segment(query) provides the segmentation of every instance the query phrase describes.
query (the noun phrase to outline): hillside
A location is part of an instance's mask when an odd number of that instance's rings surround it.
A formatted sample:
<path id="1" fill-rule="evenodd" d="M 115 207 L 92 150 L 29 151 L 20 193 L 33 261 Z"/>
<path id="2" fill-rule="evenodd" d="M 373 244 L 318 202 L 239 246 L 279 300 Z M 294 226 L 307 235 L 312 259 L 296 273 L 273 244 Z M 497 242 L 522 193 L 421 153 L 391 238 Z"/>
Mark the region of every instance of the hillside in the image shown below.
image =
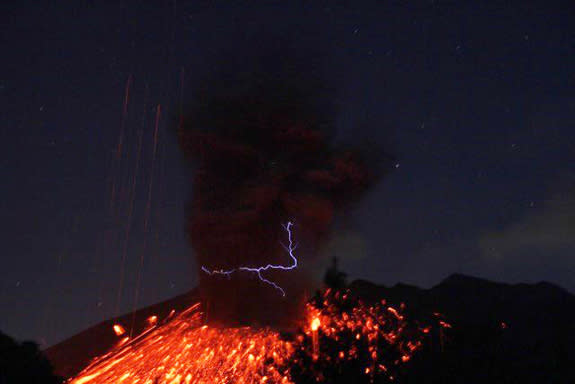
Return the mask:
<path id="1" fill-rule="evenodd" d="M 148 318 L 154 315 L 161 319 L 166 319 L 172 310 L 181 311 L 185 309 L 190 305 L 198 301 L 198 294 L 196 289 L 156 304 L 140 309 L 133 314 L 131 313 L 107 320 L 85 330 L 43 351 L 52 364 L 57 375 L 64 377 L 69 377 L 73 376 L 86 366 L 94 358 L 108 351 L 119 339 L 113 331 L 113 324 L 122 324 L 128 332 L 133 320 L 133 334 L 137 335 L 146 328 Z"/>

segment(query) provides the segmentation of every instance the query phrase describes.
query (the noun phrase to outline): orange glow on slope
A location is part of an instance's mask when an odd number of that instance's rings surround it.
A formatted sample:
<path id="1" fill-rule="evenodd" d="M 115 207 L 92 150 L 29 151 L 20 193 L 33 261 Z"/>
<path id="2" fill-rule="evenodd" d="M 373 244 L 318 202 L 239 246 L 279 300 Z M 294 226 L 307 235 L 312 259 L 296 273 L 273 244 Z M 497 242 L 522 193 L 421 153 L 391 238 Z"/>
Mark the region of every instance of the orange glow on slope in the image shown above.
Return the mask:
<path id="1" fill-rule="evenodd" d="M 385 376 L 392 380 L 392 374 L 404 363 L 410 360 L 412 355 L 422 347 L 421 340 L 425 332 L 409 327 L 405 318 L 399 310 L 385 305 L 385 301 L 372 305 L 367 305 L 356 299 L 350 297 L 349 293 L 333 292 L 329 290 L 324 293 L 319 302 L 307 305 L 308 318 L 311 320 L 309 329 L 304 329 L 305 338 L 300 339 L 294 363 L 303 366 L 310 366 L 317 381 L 329 382 L 329 378 L 324 378 L 325 374 L 314 366 L 313 361 L 317 360 L 319 366 L 327 362 L 335 367 L 358 361 L 364 364 L 361 372 L 373 381 L 376 377 Z M 312 349 L 310 353 L 306 348 L 306 339 L 311 339 Z M 314 323 L 320 325 L 316 332 L 313 328 Z M 316 334 L 318 335 L 318 346 L 314 345 Z"/>
<path id="2" fill-rule="evenodd" d="M 299 331 L 287 336 L 268 328 L 217 328 L 201 324 L 203 315 L 199 310 L 199 303 L 181 313 L 169 316 L 162 323 L 156 319 L 149 329 L 131 340 L 123 340 L 108 353 L 96 359 L 74 379 L 70 380 L 70 384 L 136 383 L 143 384 L 178 384 L 201 383 L 209 384 L 240 383 L 294 383 L 312 378 L 316 382 L 328 383 L 339 366 L 361 362 L 359 374 L 369 377 L 372 381 L 382 375 L 391 378 L 399 366 L 410 360 L 412 354 L 422 346 L 419 339 L 423 331 L 408 336 L 407 327 L 403 315 L 396 310 L 381 304 L 370 306 L 351 300 L 344 294 L 328 292 L 306 306 L 305 320 Z"/>
<path id="3" fill-rule="evenodd" d="M 161 326 L 153 327 L 127 344 L 115 348 L 107 354 L 95 360 L 77 378 L 72 380 L 72 384 L 121 382 L 133 383 L 227 383 L 234 378 L 237 372 L 242 372 L 242 380 L 233 382 L 255 383 L 263 381 L 265 376 L 269 382 L 280 383 L 289 383 L 284 373 L 272 365 L 263 363 L 272 358 L 279 365 L 285 365 L 284 358 L 290 355 L 290 344 L 279 339 L 279 335 L 269 330 L 256 330 L 249 328 L 219 329 L 201 325 L 201 315 L 196 304 Z"/>

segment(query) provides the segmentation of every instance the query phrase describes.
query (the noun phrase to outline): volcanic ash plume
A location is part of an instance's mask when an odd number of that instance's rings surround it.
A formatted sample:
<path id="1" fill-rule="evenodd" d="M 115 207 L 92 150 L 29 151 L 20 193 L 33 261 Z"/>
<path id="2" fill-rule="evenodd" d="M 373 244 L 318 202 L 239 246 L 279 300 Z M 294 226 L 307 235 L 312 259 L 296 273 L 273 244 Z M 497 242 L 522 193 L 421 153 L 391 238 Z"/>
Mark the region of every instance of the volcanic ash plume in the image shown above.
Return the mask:
<path id="1" fill-rule="evenodd" d="M 305 265 L 312 258 L 328 235 L 336 213 L 349 202 L 358 198 L 376 180 L 375 173 L 369 170 L 360 151 L 334 147 L 331 138 L 334 110 L 325 103 L 324 87 L 285 66 L 264 71 L 260 73 L 221 74 L 217 77 L 226 81 L 222 83 L 214 82 L 199 91 L 200 95 L 180 124 L 179 139 L 187 159 L 194 165 L 193 194 L 188 213 L 189 236 L 199 264 L 207 271 L 231 271 L 243 266 L 288 265 L 291 257 L 286 250 L 288 240 L 285 225 L 291 220 L 294 241 L 298 246 L 294 251 L 299 259 L 298 268 L 290 271 L 268 270 L 264 277 L 284 288 L 285 298 L 272 286 L 261 281 L 257 274 L 239 271 L 229 274 L 200 273 L 200 287 L 207 301 L 206 308 L 210 319 L 230 323 L 276 323 L 302 311 L 297 304 L 303 304 L 304 292 L 311 287 L 310 279 L 306 278 Z"/>

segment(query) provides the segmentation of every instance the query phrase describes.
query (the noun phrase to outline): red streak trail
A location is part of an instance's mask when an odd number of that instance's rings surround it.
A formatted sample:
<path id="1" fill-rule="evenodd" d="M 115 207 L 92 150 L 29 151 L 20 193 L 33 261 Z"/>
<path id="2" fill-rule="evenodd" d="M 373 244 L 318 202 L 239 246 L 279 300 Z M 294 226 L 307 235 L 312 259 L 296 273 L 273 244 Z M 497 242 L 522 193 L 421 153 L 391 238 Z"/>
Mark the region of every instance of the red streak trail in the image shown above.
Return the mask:
<path id="1" fill-rule="evenodd" d="M 151 207 L 152 194 L 154 177 L 155 163 L 157 150 L 158 134 L 158 130 L 161 112 L 161 105 L 158 104 L 156 110 L 155 127 L 154 129 L 153 142 L 152 163 L 150 173 L 150 180 L 148 190 L 148 195 L 145 215 L 144 230 L 147 231 Z"/>
<path id="2" fill-rule="evenodd" d="M 130 90 L 132 82 L 132 76 L 133 75 L 129 74 L 125 87 L 124 99 L 123 103 L 121 123 L 120 130 L 118 138 L 118 142 L 115 153 L 115 157 L 118 169 L 121 169 L 121 162 L 123 150 L 123 145 L 125 128 L 126 124 L 127 116 L 130 94 Z M 116 176 L 116 172 L 113 171 L 111 186 L 110 208 L 112 212 L 115 204 L 117 183 Z"/>
<path id="3" fill-rule="evenodd" d="M 131 228 L 135 196 L 140 159 L 140 157 L 142 146 L 142 133 L 141 129 L 138 133 L 138 146 L 135 165 L 130 194 L 130 198 L 128 212 L 128 216 L 126 221 L 124 243 L 122 253 L 122 259 L 120 269 L 120 280 L 115 312 L 118 316 L 122 292 L 123 288 L 125 264 L 126 260 Z"/>
<path id="4" fill-rule="evenodd" d="M 156 114 L 153 138 L 153 148 L 150 172 L 150 177 L 148 189 L 148 194 L 144 222 L 144 231 L 146 236 L 144 236 L 142 250 L 140 254 L 140 261 L 138 271 L 137 281 L 134 296 L 131 330 L 129 335 L 132 336 L 132 332 L 134 328 L 135 316 L 136 309 L 139 298 L 139 293 L 143 272 L 144 256 L 147 246 L 148 231 L 151 206 L 153 185 L 157 148 L 159 123 L 161 114 L 161 105 L 158 104 L 156 108 Z"/>
<path id="5" fill-rule="evenodd" d="M 120 134 L 117 148 L 116 155 L 119 158 L 121 154 L 122 150 L 124 134 L 124 131 L 126 119 L 128 103 L 129 103 L 130 90 L 132 79 L 132 75 L 130 74 L 127 80 L 125 88 L 125 94 L 124 98 L 122 118 Z"/>

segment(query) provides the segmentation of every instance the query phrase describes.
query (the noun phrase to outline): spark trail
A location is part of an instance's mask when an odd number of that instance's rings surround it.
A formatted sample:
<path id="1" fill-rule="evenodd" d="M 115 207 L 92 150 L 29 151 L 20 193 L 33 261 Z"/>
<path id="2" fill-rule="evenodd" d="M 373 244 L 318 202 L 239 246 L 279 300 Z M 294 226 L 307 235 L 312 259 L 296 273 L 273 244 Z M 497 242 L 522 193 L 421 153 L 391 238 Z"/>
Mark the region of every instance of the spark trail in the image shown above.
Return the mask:
<path id="1" fill-rule="evenodd" d="M 286 271 L 294 269 L 298 266 L 298 261 L 293 252 L 298 246 L 293 244 L 291 228 L 294 224 L 291 222 L 286 223 L 288 224 L 282 226 L 288 234 L 288 246 L 282 245 L 292 259 L 292 263 L 289 265 L 280 265 L 268 264 L 264 266 L 256 267 L 241 266 L 233 269 L 227 270 L 220 269 L 218 270 L 210 270 L 203 266 L 201 268 L 204 272 L 210 275 L 214 275 L 215 274 L 228 276 L 238 271 L 243 271 L 256 273 L 259 279 L 263 282 L 270 285 L 281 292 L 282 296 L 285 296 L 285 291 L 279 285 L 272 281 L 265 278 L 261 273 L 270 270 L 282 270 Z"/>

